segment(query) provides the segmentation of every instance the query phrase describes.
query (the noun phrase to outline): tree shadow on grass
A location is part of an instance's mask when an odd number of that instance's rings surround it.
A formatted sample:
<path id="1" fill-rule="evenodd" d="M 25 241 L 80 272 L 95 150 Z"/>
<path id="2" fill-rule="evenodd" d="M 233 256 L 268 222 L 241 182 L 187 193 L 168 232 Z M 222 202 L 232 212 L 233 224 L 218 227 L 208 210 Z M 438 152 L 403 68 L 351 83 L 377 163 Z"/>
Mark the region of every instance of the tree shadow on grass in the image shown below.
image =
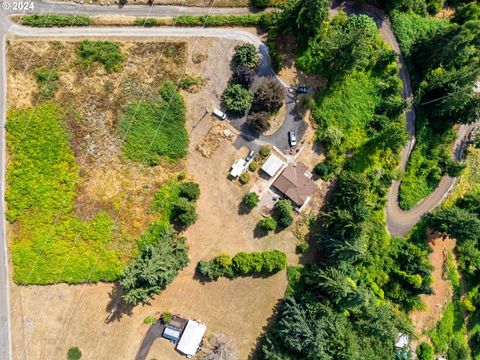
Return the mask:
<path id="1" fill-rule="evenodd" d="M 133 312 L 134 304 L 128 304 L 124 301 L 122 297 L 124 294 L 123 290 L 118 282 L 115 282 L 111 291 L 109 295 L 110 300 L 106 307 L 106 311 L 108 314 L 104 322 L 108 324 L 116 321 L 120 321 L 124 315 L 132 316 Z"/>
<path id="2" fill-rule="evenodd" d="M 247 215 L 251 213 L 252 209 L 251 209 L 244 204 L 243 201 L 239 203 L 238 208 L 238 214 L 241 215 Z"/>
<path id="3" fill-rule="evenodd" d="M 257 224 L 253 232 L 254 238 L 262 238 L 268 235 L 268 231 L 264 229 Z"/>

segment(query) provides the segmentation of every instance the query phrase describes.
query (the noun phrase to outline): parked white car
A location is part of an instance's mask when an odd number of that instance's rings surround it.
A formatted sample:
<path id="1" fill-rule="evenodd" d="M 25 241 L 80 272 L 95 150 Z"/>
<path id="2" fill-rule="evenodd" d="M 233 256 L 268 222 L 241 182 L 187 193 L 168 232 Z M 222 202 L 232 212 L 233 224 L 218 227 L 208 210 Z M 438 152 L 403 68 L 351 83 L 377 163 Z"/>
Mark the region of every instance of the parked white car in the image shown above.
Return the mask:
<path id="1" fill-rule="evenodd" d="M 225 120 L 227 116 L 225 113 L 220 110 L 216 108 L 214 108 L 212 112 L 213 114 L 222 120 Z"/>

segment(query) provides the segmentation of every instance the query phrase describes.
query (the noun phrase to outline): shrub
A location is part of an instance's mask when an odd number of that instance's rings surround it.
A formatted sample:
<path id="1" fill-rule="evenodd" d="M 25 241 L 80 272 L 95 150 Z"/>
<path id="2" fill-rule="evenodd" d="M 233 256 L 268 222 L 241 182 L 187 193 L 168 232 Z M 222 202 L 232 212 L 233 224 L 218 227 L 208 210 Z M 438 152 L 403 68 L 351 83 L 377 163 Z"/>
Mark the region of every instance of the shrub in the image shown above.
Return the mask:
<path id="1" fill-rule="evenodd" d="M 234 59 L 237 65 L 241 65 L 252 69 L 257 67 L 259 60 L 259 56 L 256 46 L 251 43 L 247 43 L 235 46 L 235 50 Z"/>
<path id="2" fill-rule="evenodd" d="M 417 357 L 418 355 L 418 360 L 433 360 L 434 358 L 434 353 L 433 348 L 430 344 L 426 343 L 422 343 L 417 347 L 416 351 Z"/>
<path id="3" fill-rule="evenodd" d="M 234 82 L 243 86 L 248 90 L 253 83 L 255 79 L 255 70 L 248 67 L 242 65 L 238 65 L 235 69 L 233 75 L 233 80 Z"/>
<path id="4" fill-rule="evenodd" d="M 72 347 L 68 350 L 67 355 L 68 360 L 77 360 L 81 359 L 82 355 L 82 354 L 81 350 L 77 347 Z"/>
<path id="5" fill-rule="evenodd" d="M 260 155 L 265 158 L 269 156 L 270 154 L 270 150 L 268 146 L 262 146 L 259 151 Z"/>
<path id="6" fill-rule="evenodd" d="M 268 217 L 259 221 L 258 226 L 263 229 L 268 231 L 272 231 L 276 230 L 277 226 L 277 224 L 276 220 L 272 217 Z"/>
<path id="7" fill-rule="evenodd" d="M 172 212 L 172 220 L 182 226 L 187 227 L 195 223 L 197 219 L 197 215 L 194 203 L 185 198 L 179 198 L 173 207 Z"/>
<path id="8" fill-rule="evenodd" d="M 314 173 L 324 179 L 328 176 L 328 166 L 324 163 L 319 163 L 315 165 L 314 169 Z"/>
<path id="9" fill-rule="evenodd" d="M 154 316 L 147 316 L 144 320 L 144 324 L 149 325 L 153 325 L 157 323 L 158 321 L 158 319 Z"/>
<path id="10" fill-rule="evenodd" d="M 309 250 L 310 246 L 308 242 L 306 241 L 303 242 L 297 245 L 296 250 L 298 253 L 303 254 L 307 252 Z"/>
<path id="11" fill-rule="evenodd" d="M 293 210 L 291 202 L 289 200 L 283 199 L 285 200 L 280 200 L 275 204 L 274 215 L 274 216 L 280 226 L 284 227 L 288 227 L 293 221 L 293 219 L 291 215 Z"/>
<path id="12" fill-rule="evenodd" d="M 118 42 L 108 41 L 96 41 L 84 40 L 79 42 L 76 50 L 81 64 L 89 68 L 96 62 L 101 63 L 105 68 L 107 72 L 119 71 L 125 59 L 124 55 L 120 52 L 120 45 Z"/>
<path id="13" fill-rule="evenodd" d="M 255 208 L 258 204 L 259 202 L 259 198 L 258 194 L 254 192 L 250 192 L 250 193 L 245 194 L 243 198 L 243 204 L 250 209 L 251 209 Z"/>
<path id="14" fill-rule="evenodd" d="M 249 170 L 253 172 L 257 170 L 258 166 L 258 165 L 259 164 L 254 161 L 252 161 L 249 165 Z"/>
<path id="15" fill-rule="evenodd" d="M 200 189 L 199 184 L 192 182 L 184 182 L 186 183 L 181 183 L 179 189 L 179 196 L 187 199 L 191 201 L 195 201 L 199 198 L 200 194 Z"/>
<path id="16" fill-rule="evenodd" d="M 167 21 L 163 20 L 165 19 L 153 18 L 137 18 L 134 20 L 134 24 L 136 25 L 148 27 L 153 26 L 158 26 L 167 25 Z"/>
<path id="17" fill-rule="evenodd" d="M 239 84 L 229 84 L 225 90 L 222 96 L 222 100 L 225 104 L 226 108 L 231 111 L 238 113 L 245 113 L 250 107 L 252 103 L 253 99 L 253 93 L 250 91 L 244 88 Z"/>
<path id="18" fill-rule="evenodd" d="M 172 160 L 177 160 L 187 155 L 188 141 L 188 134 L 185 125 L 185 105 L 182 97 L 176 90 L 175 85 L 171 82 L 167 82 L 162 85 L 160 92 L 163 101 L 158 103 L 150 101 L 144 100 L 129 103 L 124 109 L 119 124 L 119 130 L 121 137 L 125 139 L 123 143 L 123 152 L 130 159 L 146 165 L 153 166 L 158 164 L 163 157 Z"/>
<path id="19" fill-rule="evenodd" d="M 173 316 L 170 312 L 163 312 L 160 317 L 163 324 L 168 324 L 172 320 Z"/>
<path id="20" fill-rule="evenodd" d="M 450 360 L 460 360 L 469 359 L 469 351 L 466 344 L 462 343 L 460 340 L 455 337 L 453 338 L 452 338 L 448 347 L 447 354 L 447 359 Z"/>
<path id="21" fill-rule="evenodd" d="M 40 87 L 40 95 L 44 98 L 50 98 L 54 96 L 57 89 L 57 84 L 59 77 L 58 71 L 55 69 L 50 69 L 42 68 L 37 70 L 34 74 Z"/>
<path id="22" fill-rule="evenodd" d="M 241 184 L 247 184 L 250 180 L 250 175 L 247 173 L 245 172 L 240 175 L 239 180 Z"/>
<path id="23" fill-rule="evenodd" d="M 190 92 L 194 92 L 198 91 L 200 86 L 203 85 L 204 81 L 201 76 L 195 75 L 187 75 L 181 80 L 179 84 L 179 88 Z"/>
<path id="24" fill-rule="evenodd" d="M 35 15 L 26 15 L 22 17 L 22 24 L 26 26 L 39 27 L 55 27 L 78 26 L 87 26 L 92 24 L 92 19 L 87 16 L 81 16 L 77 15 L 73 16 L 67 15 L 41 14 L 37 14 Z"/>
<path id="25" fill-rule="evenodd" d="M 271 114 L 267 112 L 253 112 L 248 115 L 247 120 L 248 125 L 252 127 L 256 132 L 262 133 L 270 129 L 271 125 L 270 122 Z"/>
<path id="26" fill-rule="evenodd" d="M 240 252 L 233 257 L 232 261 L 232 265 L 235 272 L 239 274 L 244 275 L 250 273 L 252 268 L 251 263 L 251 259 L 250 254 L 244 252 Z"/>

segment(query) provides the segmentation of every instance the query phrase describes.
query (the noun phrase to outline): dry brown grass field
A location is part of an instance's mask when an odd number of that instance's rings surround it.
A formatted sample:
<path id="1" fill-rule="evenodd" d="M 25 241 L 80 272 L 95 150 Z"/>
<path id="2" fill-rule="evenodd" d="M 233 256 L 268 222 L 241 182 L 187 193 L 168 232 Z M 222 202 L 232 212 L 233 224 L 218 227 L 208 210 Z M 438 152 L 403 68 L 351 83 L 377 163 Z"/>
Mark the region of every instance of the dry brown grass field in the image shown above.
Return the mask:
<path id="1" fill-rule="evenodd" d="M 253 231 L 261 216 L 257 211 L 242 215 L 239 211 L 241 196 L 250 189 L 226 178 L 232 161 L 248 152 L 246 148 L 236 149 L 230 140 L 223 138 L 208 159 L 196 150 L 217 120 L 208 115 L 205 111 L 219 104 L 220 96 L 230 76 L 230 61 L 236 41 L 218 41 L 211 39 L 195 39 L 173 43 L 125 41 L 121 43 L 122 52 L 130 55 L 122 72 L 108 74 L 98 67 L 86 75 L 78 72 L 73 62 L 75 42 L 31 41 L 11 41 L 9 45 L 8 100 L 10 106 L 26 107 L 35 103 L 38 87 L 32 73 L 36 67 L 57 62 L 62 72 L 55 102 L 68 102 L 88 116 L 82 121 L 68 124 L 73 134 L 72 146 L 81 167 L 82 180 L 76 204 L 77 213 L 87 215 L 85 209 L 94 206 L 105 211 L 115 207 L 121 197 L 129 193 L 129 204 L 120 219 L 131 236 L 138 235 L 150 219 L 147 209 L 153 190 L 173 173 L 184 171 L 202 187 L 197 207 L 199 220 L 185 232 L 189 248 L 190 263 L 164 292 L 154 298 L 149 305 L 139 306 L 130 311 L 121 307 L 114 311 L 119 302 L 114 284 L 27 286 L 12 285 L 11 289 L 14 359 L 63 360 L 69 347 L 77 346 L 83 351 L 83 359 L 135 359 L 150 325 L 143 324 L 146 317 L 168 311 L 204 321 L 208 327 L 208 334 L 223 332 L 232 338 L 239 359 L 247 359 L 277 305 L 282 298 L 287 284 L 285 272 L 268 277 L 249 277 L 232 280 L 223 279 L 212 283 L 201 283 L 194 277 L 197 261 L 215 256 L 220 252 L 259 251 L 269 249 L 286 251 L 290 265 L 299 263 L 295 248 L 298 241 L 290 230 L 266 237 L 256 237 Z M 184 72 L 201 75 L 206 82 L 195 94 L 182 91 L 187 107 L 187 123 L 190 141 L 188 158 L 174 165 L 165 163 L 153 168 L 147 168 L 125 161 L 118 154 L 118 141 L 112 134 L 126 91 L 139 88 L 149 89 L 165 79 L 178 80 Z M 167 340 L 158 339 L 148 346 L 148 359 L 182 359 Z M 155 50 L 162 46 L 172 49 L 173 58 Z"/>

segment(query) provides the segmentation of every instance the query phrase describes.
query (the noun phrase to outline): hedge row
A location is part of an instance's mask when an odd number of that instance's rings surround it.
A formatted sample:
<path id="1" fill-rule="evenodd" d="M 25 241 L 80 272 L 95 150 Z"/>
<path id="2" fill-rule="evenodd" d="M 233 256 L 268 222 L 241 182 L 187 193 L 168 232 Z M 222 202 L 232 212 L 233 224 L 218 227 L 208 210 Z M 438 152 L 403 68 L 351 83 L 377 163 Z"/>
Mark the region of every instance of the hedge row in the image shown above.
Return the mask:
<path id="1" fill-rule="evenodd" d="M 22 17 L 22 24 L 27 26 L 38 27 L 56 27 L 79 26 L 87 26 L 92 24 L 93 22 L 91 18 L 87 16 L 78 16 L 62 15 L 40 14 L 35 15 L 27 15 Z"/>
<path id="2" fill-rule="evenodd" d="M 264 28 L 267 28 L 273 24 L 273 15 L 268 13 L 263 13 L 261 14 L 231 15 L 226 16 L 216 15 L 208 15 L 196 16 L 186 15 L 175 17 L 171 19 L 151 18 L 136 18 L 133 24 L 143 26 L 166 26 L 170 25 L 181 26 L 201 26 L 210 27 L 233 26 L 260 26 Z"/>
<path id="3" fill-rule="evenodd" d="M 277 250 L 271 251 L 246 253 L 241 252 L 232 257 L 226 254 L 222 254 L 209 261 L 200 261 L 197 268 L 200 274 L 209 280 L 216 280 L 221 277 L 235 278 L 240 276 L 264 273 L 265 274 L 275 273 L 286 268 L 287 264 L 287 259 L 285 253 Z"/>
<path id="4" fill-rule="evenodd" d="M 287 0 L 251 0 L 252 6 L 260 8 L 275 7 L 280 7 L 289 1 Z"/>

